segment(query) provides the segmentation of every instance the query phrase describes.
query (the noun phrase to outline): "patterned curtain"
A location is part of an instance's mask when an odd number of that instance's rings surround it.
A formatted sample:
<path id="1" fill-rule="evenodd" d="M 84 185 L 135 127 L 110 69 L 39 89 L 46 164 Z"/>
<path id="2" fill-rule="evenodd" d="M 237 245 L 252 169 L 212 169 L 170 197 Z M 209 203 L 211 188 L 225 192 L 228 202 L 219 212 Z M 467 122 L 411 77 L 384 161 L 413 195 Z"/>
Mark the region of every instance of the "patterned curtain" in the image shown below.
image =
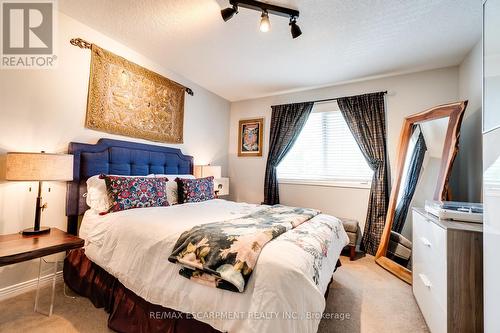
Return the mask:
<path id="1" fill-rule="evenodd" d="M 395 214 L 393 222 L 392 230 L 398 233 L 401 233 L 404 226 L 411 201 L 415 192 L 419 177 L 421 173 L 421 170 L 427 148 L 424 137 L 421 131 L 420 131 L 419 135 L 410 158 L 405 183 L 401 185 L 401 189 L 403 192 L 395 210 Z M 419 124 L 413 128 L 416 129 Z"/>
<path id="2" fill-rule="evenodd" d="M 386 141 L 386 131 L 384 97 L 384 93 L 374 93 L 342 98 L 337 100 L 340 109 L 355 139 L 370 167 L 374 172 L 371 185 L 371 191 L 369 199 L 367 217 L 361 245 L 366 252 L 373 255 L 376 253 L 384 227 L 388 204 L 388 179 L 387 164 Z"/>
<path id="3" fill-rule="evenodd" d="M 313 102 L 300 103 L 272 106 L 272 112 L 269 147 L 269 152 L 266 166 L 264 192 L 264 203 L 270 205 L 279 204 L 279 193 L 276 168 L 292 147 L 300 133 L 308 118 L 313 106 Z"/>

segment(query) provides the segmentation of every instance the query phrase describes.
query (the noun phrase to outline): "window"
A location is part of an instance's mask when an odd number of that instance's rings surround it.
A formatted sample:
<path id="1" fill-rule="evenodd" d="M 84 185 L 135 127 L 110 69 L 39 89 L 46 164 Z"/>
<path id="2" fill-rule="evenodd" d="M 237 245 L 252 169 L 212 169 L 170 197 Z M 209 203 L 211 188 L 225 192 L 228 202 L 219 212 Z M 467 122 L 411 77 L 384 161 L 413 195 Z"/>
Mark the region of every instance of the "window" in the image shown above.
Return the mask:
<path id="1" fill-rule="evenodd" d="M 279 182 L 308 183 L 335 183 L 340 182 L 369 184 L 373 174 L 349 129 L 336 103 L 320 104 L 315 106 L 297 140 L 291 150 L 277 168 Z"/>

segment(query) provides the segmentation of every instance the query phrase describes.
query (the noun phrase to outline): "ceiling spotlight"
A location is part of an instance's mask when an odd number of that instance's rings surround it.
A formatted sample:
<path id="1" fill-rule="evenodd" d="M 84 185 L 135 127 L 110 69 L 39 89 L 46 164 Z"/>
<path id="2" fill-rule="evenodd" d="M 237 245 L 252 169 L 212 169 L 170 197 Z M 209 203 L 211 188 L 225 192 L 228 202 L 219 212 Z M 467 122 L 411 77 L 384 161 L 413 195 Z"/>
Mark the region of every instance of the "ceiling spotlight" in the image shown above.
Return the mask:
<path id="1" fill-rule="evenodd" d="M 296 18 L 291 18 L 289 24 L 291 28 L 291 32 L 293 39 L 297 38 L 298 37 L 302 34 L 300 27 L 298 26 L 296 22 Z"/>
<path id="2" fill-rule="evenodd" d="M 262 11 L 261 19 L 260 24 L 260 31 L 263 32 L 268 32 L 270 29 L 270 22 L 269 17 L 267 11 Z"/>
<path id="3" fill-rule="evenodd" d="M 301 30 L 297 24 L 297 20 L 300 14 L 298 10 L 280 6 L 268 2 L 269 0 L 262 1 L 254 0 L 228 0 L 230 7 L 221 10 L 221 15 L 224 21 L 228 21 L 236 14 L 240 8 L 243 8 L 257 11 L 261 13 L 261 19 L 259 28 L 261 32 L 268 32 L 271 27 L 269 16 L 270 14 L 284 17 L 290 20 L 289 23 L 291 30 L 291 34 L 294 39 L 298 37 L 302 34 Z"/>
<path id="4" fill-rule="evenodd" d="M 233 5 L 233 7 L 226 8 L 222 10 L 221 11 L 221 15 L 224 21 L 228 21 L 230 19 L 236 14 L 238 13 L 238 7 L 235 5 Z"/>

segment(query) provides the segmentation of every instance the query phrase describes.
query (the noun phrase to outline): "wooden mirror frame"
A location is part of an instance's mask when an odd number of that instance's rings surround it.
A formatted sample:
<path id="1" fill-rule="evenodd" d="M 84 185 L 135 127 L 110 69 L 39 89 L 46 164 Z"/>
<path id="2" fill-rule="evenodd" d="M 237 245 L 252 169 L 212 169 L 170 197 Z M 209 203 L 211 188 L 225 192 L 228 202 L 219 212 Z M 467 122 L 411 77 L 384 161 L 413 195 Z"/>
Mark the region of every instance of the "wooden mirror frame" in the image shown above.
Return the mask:
<path id="1" fill-rule="evenodd" d="M 386 256 L 388 247 L 397 203 L 397 199 L 401 183 L 408 148 L 413 126 L 419 123 L 449 117 L 448 125 L 443 150 L 439 174 L 434 196 L 433 200 L 446 200 L 450 198 L 448 183 L 451 172 L 451 168 L 458 152 L 458 144 L 462 119 L 468 102 L 465 101 L 441 105 L 407 117 L 404 120 L 400 136 L 397 153 L 397 164 L 395 178 L 391 192 L 384 230 L 381 239 L 375 258 L 376 263 L 406 282 L 412 285 L 412 274 L 410 270 L 402 266 L 390 259 Z"/>

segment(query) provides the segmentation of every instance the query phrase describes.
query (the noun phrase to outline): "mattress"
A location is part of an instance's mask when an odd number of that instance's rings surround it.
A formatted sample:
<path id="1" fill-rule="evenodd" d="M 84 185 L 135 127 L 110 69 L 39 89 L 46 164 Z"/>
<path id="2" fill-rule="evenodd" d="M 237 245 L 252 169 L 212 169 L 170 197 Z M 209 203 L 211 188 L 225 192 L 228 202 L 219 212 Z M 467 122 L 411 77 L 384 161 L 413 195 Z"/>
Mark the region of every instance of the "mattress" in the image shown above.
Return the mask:
<path id="1" fill-rule="evenodd" d="M 168 258 L 176 241 L 182 232 L 196 225 L 234 219 L 265 208 L 261 206 L 217 199 L 198 203 L 190 203 L 168 207 L 134 209 L 101 216 L 93 211 L 86 211 L 80 230 L 80 237 L 85 238 L 85 253 L 88 258 L 114 276 L 127 288 L 150 303 L 192 314 L 194 319 L 204 322 L 221 331 L 242 332 L 316 332 L 325 306 L 324 295 L 342 249 L 349 241 L 340 221 L 333 216 L 321 214 L 304 223 L 321 223 L 330 225 L 329 241 L 321 256 L 314 256 L 303 246 L 285 239 L 288 232 L 274 239 L 263 248 L 254 271 L 244 292 L 239 293 L 213 288 L 193 282 L 179 275 L 180 266 L 169 262 Z M 314 239 L 321 235 L 308 235 Z"/>

